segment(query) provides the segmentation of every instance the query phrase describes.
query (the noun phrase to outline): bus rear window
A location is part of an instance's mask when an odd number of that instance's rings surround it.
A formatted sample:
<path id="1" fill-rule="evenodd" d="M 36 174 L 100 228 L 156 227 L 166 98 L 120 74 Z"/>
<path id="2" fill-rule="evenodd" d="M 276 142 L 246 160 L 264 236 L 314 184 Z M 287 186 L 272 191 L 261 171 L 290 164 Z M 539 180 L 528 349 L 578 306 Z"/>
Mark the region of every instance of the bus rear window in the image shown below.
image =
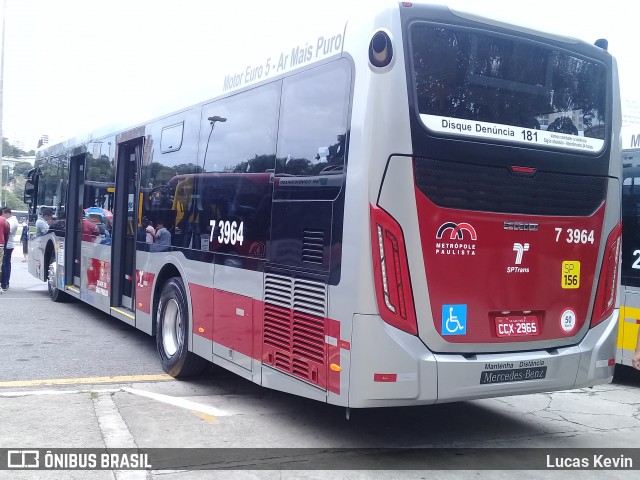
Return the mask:
<path id="1" fill-rule="evenodd" d="M 410 35 L 413 80 L 420 118 L 428 128 L 439 133 L 477 137 L 486 139 L 535 144 L 548 147 L 597 153 L 603 148 L 606 128 L 607 69 L 604 64 L 575 56 L 542 44 L 500 35 L 417 22 L 411 26 Z"/>

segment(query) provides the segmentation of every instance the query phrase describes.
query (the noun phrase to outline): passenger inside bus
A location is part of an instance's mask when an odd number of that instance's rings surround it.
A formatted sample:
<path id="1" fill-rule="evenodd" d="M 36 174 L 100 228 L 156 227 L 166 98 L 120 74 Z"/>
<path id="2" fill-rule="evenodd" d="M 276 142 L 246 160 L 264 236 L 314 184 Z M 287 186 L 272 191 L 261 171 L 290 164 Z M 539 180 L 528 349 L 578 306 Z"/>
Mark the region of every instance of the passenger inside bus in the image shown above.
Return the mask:
<path id="1" fill-rule="evenodd" d="M 93 242 L 99 237 L 100 233 L 96 223 L 96 219 L 91 217 L 91 214 L 87 217 L 83 218 L 82 223 L 82 241 Z"/>
<path id="2" fill-rule="evenodd" d="M 156 230 L 155 237 L 153 243 L 150 247 L 150 251 L 155 252 L 169 251 L 171 248 L 171 234 L 162 222 L 157 222 L 156 226 Z"/>

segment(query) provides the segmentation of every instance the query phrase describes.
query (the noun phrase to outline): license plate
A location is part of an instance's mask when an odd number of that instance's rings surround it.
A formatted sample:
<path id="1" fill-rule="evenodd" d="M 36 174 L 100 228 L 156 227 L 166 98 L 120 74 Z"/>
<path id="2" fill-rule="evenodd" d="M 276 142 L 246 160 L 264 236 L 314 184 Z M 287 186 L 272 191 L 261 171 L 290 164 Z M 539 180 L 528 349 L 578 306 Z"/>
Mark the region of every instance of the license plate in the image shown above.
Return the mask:
<path id="1" fill-rule="evenodd" d="M 496 334 L 500 337 L 536 336 L 540 334 L 540 329 L 538 317 L 534 315 L 520 315 L 518 316 L 499 316 L 495 318 L 496 326 Z"/>

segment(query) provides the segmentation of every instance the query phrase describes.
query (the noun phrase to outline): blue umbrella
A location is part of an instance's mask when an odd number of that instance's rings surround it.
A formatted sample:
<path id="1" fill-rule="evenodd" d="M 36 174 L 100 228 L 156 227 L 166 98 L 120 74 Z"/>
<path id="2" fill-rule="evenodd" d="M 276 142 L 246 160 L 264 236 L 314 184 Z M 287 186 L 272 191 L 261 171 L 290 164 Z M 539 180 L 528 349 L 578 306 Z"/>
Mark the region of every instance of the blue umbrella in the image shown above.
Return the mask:
<path id="1" fill-rule="evenodd" d="M 85 217 L 87 217 L 91 214 L 97 214 L 101 216 L 103 224 L 108 219 L 112 220 L 111 219 L 113 218 L 113 214 L 109 211 L 99 207 L 88 207 L 90 208 L 85 209 Z"/>

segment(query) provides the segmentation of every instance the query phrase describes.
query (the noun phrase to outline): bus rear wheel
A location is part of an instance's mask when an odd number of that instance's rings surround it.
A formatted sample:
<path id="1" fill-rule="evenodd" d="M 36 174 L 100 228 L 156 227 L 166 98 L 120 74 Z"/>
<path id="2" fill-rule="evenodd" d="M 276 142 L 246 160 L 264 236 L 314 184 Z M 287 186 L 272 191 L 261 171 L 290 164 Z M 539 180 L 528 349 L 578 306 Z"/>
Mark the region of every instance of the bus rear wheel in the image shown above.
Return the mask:
<path id="1" fill-rule="evenodd" d="M 175 277 L 168 280 L 163 286 L 157 309 L 156 340 L 158 350 L 164 371 L 176 378 L 181 378 L 198 375 L 208 366 L 206 361 L 188 350 L 189 324 L 188 304 L 183 282 L 180 278 Z"/>

